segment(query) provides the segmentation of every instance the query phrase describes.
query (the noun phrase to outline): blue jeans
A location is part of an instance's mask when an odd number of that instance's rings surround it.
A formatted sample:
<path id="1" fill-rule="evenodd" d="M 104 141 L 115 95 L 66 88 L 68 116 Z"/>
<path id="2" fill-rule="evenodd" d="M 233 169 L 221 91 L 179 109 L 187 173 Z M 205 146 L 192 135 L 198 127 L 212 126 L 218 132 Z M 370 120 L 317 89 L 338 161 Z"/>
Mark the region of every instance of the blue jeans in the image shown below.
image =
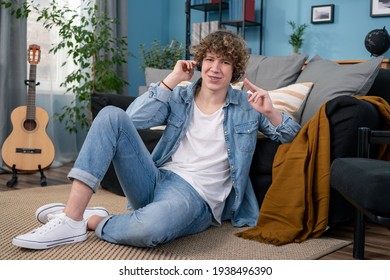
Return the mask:
<path id="1" fill-rule="evenodd" d="M 76 161 L 68 176 L 73 179 L 77 179 L 88 185 L 95 192 L 98 188 L 103 177 L 112 161 L 122 189 L 134 211 L 127 213 L 108 217 L 99 224 L 95 232 L 97 236 L 110 242 L 142 247 L 152 247 L 162 243 L 166 243 L 179 237 L 196 233 L 203 231 L 213 224 L 212 214 L 207 204 L 200 196 L 192 186 L 179 176 L 172 172 L 156 167 L 147 149 L 128 115 L 121 109 L 111 106 L 107 106 L 101 110 L 93 122 L 91 127 Z"/>

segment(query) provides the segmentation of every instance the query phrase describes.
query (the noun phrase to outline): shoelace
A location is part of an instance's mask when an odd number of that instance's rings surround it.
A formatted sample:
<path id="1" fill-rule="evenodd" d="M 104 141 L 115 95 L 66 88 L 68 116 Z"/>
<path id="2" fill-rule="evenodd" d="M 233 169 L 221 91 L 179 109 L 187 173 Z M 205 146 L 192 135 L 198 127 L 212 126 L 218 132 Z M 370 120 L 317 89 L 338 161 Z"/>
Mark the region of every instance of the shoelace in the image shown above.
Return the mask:
<path id="1" fill-rule="evenodd" d="M 52 229 L 63 223 L 65 216 L 64 212 L 59 214 L 49 214 L 48 217 L 48 222 L 40 227 L 34 230 L 32 233 L 39 234 L 43 234 Z"/>

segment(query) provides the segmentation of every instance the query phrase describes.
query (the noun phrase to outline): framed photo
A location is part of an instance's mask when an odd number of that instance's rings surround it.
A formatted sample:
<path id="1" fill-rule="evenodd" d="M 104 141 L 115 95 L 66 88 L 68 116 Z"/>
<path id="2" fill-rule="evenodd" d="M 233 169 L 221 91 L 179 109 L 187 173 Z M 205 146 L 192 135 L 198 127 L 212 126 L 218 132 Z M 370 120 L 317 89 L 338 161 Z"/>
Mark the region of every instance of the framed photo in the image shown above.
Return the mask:
<path id="1" fill-rule="evenodd" d="M 330 5 L 326 5 L 312 6 L 311 15 L 311 23 L 315 24 L 324 23 L 333 23 L 334 21 L 334 4 L 328 4 Z"/>
<path id="2" fill-rule="evenodd" d="M 390 0 L 370 0 L 371 2 L 371 9 L 370 13 L 371 17 L 379 17 L 390 16 Z"/>

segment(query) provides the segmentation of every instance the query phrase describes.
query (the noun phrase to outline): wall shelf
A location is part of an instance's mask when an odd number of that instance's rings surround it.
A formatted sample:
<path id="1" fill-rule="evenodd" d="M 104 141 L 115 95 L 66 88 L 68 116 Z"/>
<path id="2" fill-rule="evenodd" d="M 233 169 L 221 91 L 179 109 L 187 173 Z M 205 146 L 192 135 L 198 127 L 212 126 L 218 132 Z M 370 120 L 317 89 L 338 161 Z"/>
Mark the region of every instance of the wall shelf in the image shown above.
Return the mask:
<path id="1" fill-rule="evenodd" d="M 215 11 L 219 10 L 219 5 L 221 4 L 222 11 L 229 8 L 229 4 L 226 2 L 221 2 L 219 3 L 211 3 L 201 4 L 191 5 L 191 9 L 207 12 L 211 11 Z"/>
<path id="2" fill-rule="evenodd" d="M 262 25 L 258 22 L 250 21 L 247 20 L 243 21 L 224 21 L 220 23 L 223 25 L 228 25 L 238 27 L 240 28 L 244 26 L 248 27 L 255 26 L 260 26 Z"/>
<path id="3" fill-rule="evenodd" d="M 227 21 L 222 21 L 222 13 L 229 9 L 229 3 L 222 0 L 217 3 L 211 3 L 197 4 L 191 5 L 191 0 L 186 0 L 186 6 L 185 10 L 186 16 L 186 59 L 189 59 L 189 47 L 191 44 L 191 10 L 195 10 L 204 12 L 204 20 L 205 22 L 209 21 L 208 16 L 209 12 L 214 12 L 218 11 L 218 25 L 220 29 L 222 25 L 236 27 L 236 32 L 239 33 L 241 32 L 242 37 L 245 39 L 245 33 L 247 27 L 259 27 L 259 54 L 262 54 L 262 34 L 263 4 L 263 0 L 255 0 L 260 2 L 260 9 L 259 22 L 247 20 L 241 19 L 243 20 Z M 243 7 L 245 10 L 245 0 L 241 0 L 243 1 Z"/>

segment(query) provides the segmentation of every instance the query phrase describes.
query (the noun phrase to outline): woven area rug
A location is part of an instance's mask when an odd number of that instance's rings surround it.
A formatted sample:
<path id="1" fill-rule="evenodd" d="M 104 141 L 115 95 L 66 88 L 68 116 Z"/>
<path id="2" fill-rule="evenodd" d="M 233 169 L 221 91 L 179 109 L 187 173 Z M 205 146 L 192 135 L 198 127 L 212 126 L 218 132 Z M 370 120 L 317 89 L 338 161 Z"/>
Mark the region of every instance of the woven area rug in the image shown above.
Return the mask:
<path id="1" fill-rule="evenodd" d="M 234 233 L 244 228 L 234 228 L 227 222 L 220 227 L 213 227 L 204 232 L 190 236 L 181 238 L 170 243 L 154 248 L 137 248 L 129 246 L 117 245 L 100 240 L 90 231 L 88 241 L 75 244 L 67 245 L 45 250 L 31 250 L 18 248 L 12 245 L 12 237 L 24 233 L 40 225 L 35 219 L 35 209 L 44 204 L 54 202 L 66 202 L 70 189 L 70 185 L 60 185 L 56 186 L 7 191 L 0 194 L 0 207 L 2 215 L 0 217 L 0 260 L 124 260 L 128 259 L 139 260 L 249 260 L 257 259 L 268 260 L 294 260 L 317 259 L 350 244 L 352 242 L 325 237 L 316 239 L 311 239 L 299 244 L 289 244 L 282 246 L 276 246 L 257 242 L 236 237 Z M 89 206 L 104 206 L 113 214 L 126 212 L 126 199 L 101 188 L 92 198 Z"/>

